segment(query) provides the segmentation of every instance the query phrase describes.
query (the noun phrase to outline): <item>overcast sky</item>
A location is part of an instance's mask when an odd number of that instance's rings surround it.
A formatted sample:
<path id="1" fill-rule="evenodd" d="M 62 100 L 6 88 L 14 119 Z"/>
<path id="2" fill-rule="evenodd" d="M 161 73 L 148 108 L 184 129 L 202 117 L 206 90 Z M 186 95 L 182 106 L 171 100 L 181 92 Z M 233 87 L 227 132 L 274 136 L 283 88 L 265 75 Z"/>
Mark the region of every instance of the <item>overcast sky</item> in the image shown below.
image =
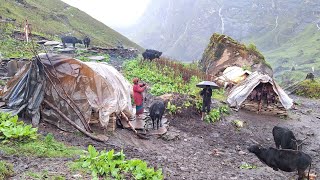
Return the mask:
<path id="1" fill-rule="evenodd" d="M 61 0 L 85 12 L 96 19 L 102 22 L 108 26 L 114 28 L 125 27 L 134 24 L 143 13 L 148 5 L 149 0 Z"/>

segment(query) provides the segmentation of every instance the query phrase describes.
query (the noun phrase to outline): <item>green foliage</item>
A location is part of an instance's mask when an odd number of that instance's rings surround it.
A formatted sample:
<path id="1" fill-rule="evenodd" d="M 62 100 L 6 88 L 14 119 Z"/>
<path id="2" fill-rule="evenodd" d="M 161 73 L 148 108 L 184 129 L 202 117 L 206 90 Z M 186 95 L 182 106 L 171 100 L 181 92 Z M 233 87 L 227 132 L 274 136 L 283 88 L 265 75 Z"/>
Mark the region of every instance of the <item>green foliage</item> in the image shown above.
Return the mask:
<path id="1" fill-rule="evenodd" d="M 214 89 L 212 92 L 212 96 L 215 100 L 216 99 L 220 101 L 224 101 L 226 98 L 225 91 L 222 87 L 221 89 Z"/>
<path id="2" fill-rule="evenodd" d="M 220 106 L 220 107 L 212 109 L 211 110 L 206 116 L 204 120 L 208 123 L 212 122 L 213 123 L 219 121 L 222 117 L 223 115 L 227 115 L 229 114 L 229 110 L 228 106 Z"/>
<path id="3" fill-rule="evenodd" d="M 177 110 L 178 112 L 181 108 L 182 107 L 178 107 L 175 105 L 170 103 L 172 102 L 169 101 L 166 108 L 166 109 L 170 112 L 168 113 L 172 115 L 177 113 Z"/>
<path id="4" fill-rule="evenodd" d="M 6 154 L 13 155 L 22 155 L 26 156 L 43 157 L 73 157 L 82 153 L 82 150 L 72 147 L 67 146 L 60 142 L 57 142 L 54 138 L 52 134 L 48 134 L 47 136 L 43 137 L 41 136 L 37 139 L 33 141 L 22 143 L 24 142 L 15 142 L 7 144 L 4 144 L 0 146 L 0 150 L 4 151 Z"/>
<path id="5" fill-rule="evenodd" d="M 4 142 L 15 141 L 25 141 L 37 139 L 37 128 L 32 128 L 32 126 L 30 125 L 25 125 L 22 121 L 18 121 L 18 116 L 12 116 L 8 113 L 0 112 L 0 141 L 1 139 L 4 144 Z"/>
<path id="6" fill-rule="evenodd" d="M 246 163 L 243 163 L 240 167 L 240 169 L 255 169 L 258 167 L 254 165 L 251 165 L 245 162 Z"/>
<path id="7" fill-rule="evenodd" d="M 210 109 L 212 110 L 208 113 L 210 114 L 207 114 L 204 120 L 206 120 L 204 121 L 208 123 L 212 122 L 213 123 L 220 120 L 221 116 L 219 110 L 220 109 Z"/>
<path id="8" fill-rule="evenodd" d="M 6 179 L 14 174 L 13 167 L 13 165 L 4 161 L 0 161 L 0 180 L 2 180 Z"/>
<path id="9" fill-rule="evenodd" d="M 311 71 L 313 66 L 318 71 L 320 67 L 319 44 L 319 39 L 318 30 L 316 26 L 309 24 L 302 30 L 297 34 L 293 36 L 283 36 L 279 39 L 280 41 L 278 47 L 263 53 L 274 69 L 274 75 L 280 84 L 280 85 L 287 86 L 290 82 L 290 84 L 298 82 L 304 79 L 307 73 Z M 283 31 L 294 28 L 295 23 L 284 22 L 282 25 Z M 274 39 L 276 37 L 273 33 L 269 35 L 271 36 L 265 39 L 260 39 L 261 43 L 271 41 L 275 42 Z M 289 73 L 294 65 L 295 67 L 295 73 Z M 301 51 L 303 51 L 303 55 L 301 57 Z M 290 78 L 291 82 L 286 81 Z M 282 32 L 283 34 L 287 34 L 287 32 Z M 279 34 L 277 31 L 274 33 Z M 273 45 L 268 46 L 272 47 Z M 294 76 L 294 78 L 290 77 Z"/>
<path id="10" fill-rule="evenodd" d="M 189 82 L 186 84 L 181 76 L 175 76 L 173 70 L 167 67 L 160 70 L 157 67 L 155 63 L 149 62 L 139 63 L 139 60 L 131 60 L 125 62 L 124 67 L 124 74 L 126 78 L 130 81 L 135 77 L 137 77 L 143 81 L 153 84 L 151 88 L 150 93 L 156 96 L 162 95 L 167 93 L 171 93 L 175 92 L 183 94 L 187 94 L 196 96 L 197 92 L 200 89 L 195 86 L 200 80 L 196 77 L 191 77 Z"/>
<path id="11" fill-rule="evenodd" d="M 245 66 L 242 66 L 242 68 L 245 72 L 245 70 L 251 71 L 251 66 L 247 65 L 243 65 Z"/>
<path id="12" fill-rule="evenodd" d="M 2 86 L 6 85 L 6 82 L 2 80 L 0 80 L 0 85 Z"/>
<path id="13" fill-rule="evenodd" d="M 188 100 L 184 102 L 183 105 L 184 108 L 188 108 L 193 105 L 189 102 L 191 101 L 189 101 Z"/>
<path id="14" fill-rule="evenodd" d="M 112 150 L 107 152 L 105 151 L 98 152 L 93 146 L 89 145 L 88 148 L 88 154 L 80 157 L 75 163 L 74 167 L 79 169 L 83 168 L 91 172 L 93 179 L 98 179 L 102 176 L 108 179 L 112 177 L 112 179 L 132 179 L 129 177 L 139 180 L 144 180 L 163 179 L 162 170 L 160 169 L 156 171 L 152 168 L 148 168 L 147 163 L 141 160 L 137 159 L 126 160 L 123 151 L 116 153 Z"/>
<path id="15" fill-rule="evenodd" d="M 27 175 L 33 179 L 40 180 L 48 179 L 53 180 L 65 180 L 66 178 L 60 175 L 50 175 L 50 173 L 46 170 L 44 170 L 40 172 L 28 172 Z"/>
<path id="16" fill-rule="evenodd" d="M 300 83 L 299 82 L 299 87 L 296 92 L 297 95 L 311 98 L 315 98 L 319 99 L 320 97 L 320 81 L 318 80 L 313 81 L 308 79 L 309 80 L 305 80 Z"/>
<path id="17" fill-rule="evenodd" d="M 253 52 L 257 52 L 258 51 L 256 45 L 254 43 L 250 43 L 247 47 L 247 49 L 253 51 Z"/>
<path id="18" fill-rule="evenodd" d="M 243 121 L 239 120 L 233 120 L 232 123 L 236 128 L 242 128 L 243 126 Z"/>

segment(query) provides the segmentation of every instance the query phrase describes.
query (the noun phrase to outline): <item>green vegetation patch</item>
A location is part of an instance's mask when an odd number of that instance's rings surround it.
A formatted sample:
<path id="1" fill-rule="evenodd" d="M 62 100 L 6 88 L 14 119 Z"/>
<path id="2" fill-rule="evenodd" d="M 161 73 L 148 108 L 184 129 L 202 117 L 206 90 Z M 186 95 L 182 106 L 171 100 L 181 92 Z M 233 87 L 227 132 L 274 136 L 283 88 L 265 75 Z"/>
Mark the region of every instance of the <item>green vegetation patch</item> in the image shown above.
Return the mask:
<path id="1" fill-rule="evenodd" d="M 88 154 L 84 155 L 72 165 L 74 169 L 80 169 L 78 170 L 84 169 L 91 173 L 93 178 L 97 180 L 101 177 L 116 179 L 125 179 L 148 180 L 159 180 L 163 179 L 162 170 L 160 169 L 156 170 L 153 168 L 148 167 L 146 162 L 140 159 L 136 159 L 126 160 L 125 155 L 122 151 L 116 153 L 112 150 L 107 152 L 105 151 L 98 152 L 93 146 L 89 145 L 88 148 Z"/>
<path id="2" fill-rule="evenodd" d="M 83 153 L 83 150 L 77 149 L 79 148 L 67 146 L 60 142 L 57 142 L 54 138 L 52 134 L 48 134 L 46 137 L 41 136 L 36 140 L 28 142 L 14 142 L 0 145 L 0 150 L 4 151 L 6 154 L 13 155 L 25 156 L 42 157 L 47 157 L 51 158 L 56 157 L 74 157 Z"/>
<path id="3" fill-rule="evenodd" d="M 52 134 L 48 134 L 46 137 L 40 136 L 37 132 L 37 128 L 32 128 L 32 125 L 27 125 L 22 121 L 18 121 L 18 116 L 13 116 L 9 113 L 0 112 L 0 144 L 1 142 L 0 150 L 4 151 L 6 154 L 15 155 L 19 155 L 41 157 L 71 157 L 78 154 L 83 152 L 75 148 L 65 146 L 63 143 L 57 142 L 54 138 Z"/>
<path id="4" fill-rule="evenodd" d="M 35 55 L 32 52 L 32 45 L 33 44 L 29 43 L 28 44 L 24 41 L 17 40 L 12 37 L 15 29 L 14 25 L 9 23 L 5 24 L 0 23 L 0 50 L 1 56 L 5 57 L 6 58 L 31 58 Z M 36 49 L 40 46 L 36 45 L 35 47 Z"/>
<path id="5" fill-rule="evenodd" d="M 37 139 L 37 128 L 32 128 L 32 126 L 30 125 L 25 125 L 23 121 L 18 121 L 18 116 L 13 116 L 9 113 L 0 112 L 0 141 L 2 141 L 2 143 L 17 141 L 28 141 Z"/>
<path id="6" fill-rule="evenodd" d="M 117 32 L 83 12 L 59 0 L 24 0 L 22 4 L 15 1 L 7 1 L 1 0 L 0 13 L 3 18 L 9 18 L 16 19 L 16 23 L 20 30 L 23 31 L 23 25 L 26 18 L 32 26 L 32 31 L 53 36 L 55 36 L 55 39 L 59 39 L 59 36 L 70 33 L 80 39 L 87 35 L 91 38 L 91 44 L 103 46 L 115 46 L 120 44 L 142 50 L 142 48 Z"/>
<path id="7" fill-rule="evenodd" d="M 315 98 L 319 99 L 320 97 L 320 83 L 319 79 L 314 81 L 310 80 L 305 80 L 300 83 L 299 82 L 299 87 L 296 92 L 297 95 L 306 97 L 311 98 Z"/>
<path id="8" fill-rule="evenodd" d="M 209 123 L 213 123 L 218 121 L 221 120 L 222 117 L 226 115 L 229 115 L 230 111 L 228 106 L 221 106 L 217 108 L 215 108 L 210 110 L 209 115 L 208 113 L 204 119 L 205 122 Z"/>
<path id="9" fill-rule="evenodd" d="M 156 96 L 162 95 L 168 93 L 178 93 L 192 95 L 196 96 L 200 90 L 195 85 L 201 81 L 196 77 L 191 77 L 189 82 L 187 83 L 183 80 L 182 76 L 175 74 L 173 69 L 169 67 L 165 67 L 159 70 L 156 63 L 150 62 L 146 62 L 142 63 L 138 60 L 131 60 L 125 62 L 124 67 L 124 74 L 127 79 L 131 82 L 134 77 L 137 77 L 143 81 L 153 84 L 151 88 L 150 93 Z"/>
<path id="10" fill-rule="evenodd" d="M 13 167 L 13 165 L 4 161 L 0 161 L 0 180 L 2 180 L 6 179 L 14 174 Z"/>
<path id="11" fill-rule="evenodd" d="M 64 176 L 60 175 L 51 175 L 50 172 L 46 171 L 48 170 L 44 170 L 40 172 L 27 172 L 27 176 L 33 178 L 31 179 L 42 180 L 46 179 L 53 180 L 65 180 L 66 178 Z"/>

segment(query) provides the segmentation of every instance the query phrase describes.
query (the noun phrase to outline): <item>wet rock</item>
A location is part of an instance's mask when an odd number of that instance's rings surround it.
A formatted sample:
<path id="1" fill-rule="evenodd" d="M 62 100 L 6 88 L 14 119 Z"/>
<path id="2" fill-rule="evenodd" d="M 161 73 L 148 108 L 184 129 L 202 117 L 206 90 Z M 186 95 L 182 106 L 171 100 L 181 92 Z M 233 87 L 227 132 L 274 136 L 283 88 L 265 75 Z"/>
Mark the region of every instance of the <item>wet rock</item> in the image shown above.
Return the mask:
<path id="1" fill-rule="evenodd" d="M 76 175 L 72 175 L 72 177 L 77 178 L 82 178 L 82 175 L 78 174 L 74 174 Z"/>
<path id="2" fill-rule="evenodd" d="M 188 171 L 188 168 L 186 167 L 180 167 L 180 170 L 184 171 Z"/>
<path id="3" fill-rule="evenodd" d="M 91 56 L 87 58 L 91 59 L 89 60 L 96 61 L 101 61 L 107 59 L 103 56 Z"/>
<path id="4" fill-rule="evenodd" d="M 43 44 L 46 46 L 55 46 L 60 44 L 60 42 L 56 41 L 48 41 Z"/>
<path id="5" fill-rule="evenodd" d="M 15 75 L 18 69 L 18 65 L 17 60 L 10 60 L 7 65 L 7 72 L 8 70 L 7 76 L 11 77 Z"/>
<path id="6" fill-rule="evenodd" d="M 241 151 L 241 147 L 238 145 L 237 144 L 236 149 L 237 151 Z"/>
<path id="7" fill-rule="evenodd" d="M 75 51 L 75 49 L 71 48 L 66 48 L 62 49 L 59 49 L 58 52 L 65 53 L 74 53 Z"/>

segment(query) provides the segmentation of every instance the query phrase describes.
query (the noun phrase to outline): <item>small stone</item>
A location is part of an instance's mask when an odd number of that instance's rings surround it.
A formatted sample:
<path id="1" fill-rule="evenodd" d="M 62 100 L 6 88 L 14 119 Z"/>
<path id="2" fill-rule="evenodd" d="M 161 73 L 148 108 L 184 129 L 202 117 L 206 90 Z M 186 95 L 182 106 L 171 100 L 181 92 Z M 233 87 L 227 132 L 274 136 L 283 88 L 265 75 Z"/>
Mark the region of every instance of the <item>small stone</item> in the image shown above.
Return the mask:
<path id="1" fill-rule="evenodd" d="M 82 175 L 78 174 L 73 175 L 74 178 L 82 178 Z"/>
<path id="2" fill-rule="evenodd" d="M 270 141 L 272 139 L 268 138 L 267 137 L 267 141 Z"/>
<path id="3" fill-rule="evenodd" d="M 185 139 L 184 139 L 185 142 L 189 140 Z"/>
<path id="4" fill-rule="evenodd" d="M 236 149 L 237 151 L 241 151 L 241 147 L 238 145 L 237 144 Z"/>
<path id="5" fill-rule="evenodd" d="M 185 167 L 181 167 L 179 168 L 183 171 L 187 171 L 189 169 Z"/>
<path id="6" fill-rule="evenodd" d="M 245 155 L 247 153 L 243 151 L 239 151 L 238 154 L 241 155 Z"/>

